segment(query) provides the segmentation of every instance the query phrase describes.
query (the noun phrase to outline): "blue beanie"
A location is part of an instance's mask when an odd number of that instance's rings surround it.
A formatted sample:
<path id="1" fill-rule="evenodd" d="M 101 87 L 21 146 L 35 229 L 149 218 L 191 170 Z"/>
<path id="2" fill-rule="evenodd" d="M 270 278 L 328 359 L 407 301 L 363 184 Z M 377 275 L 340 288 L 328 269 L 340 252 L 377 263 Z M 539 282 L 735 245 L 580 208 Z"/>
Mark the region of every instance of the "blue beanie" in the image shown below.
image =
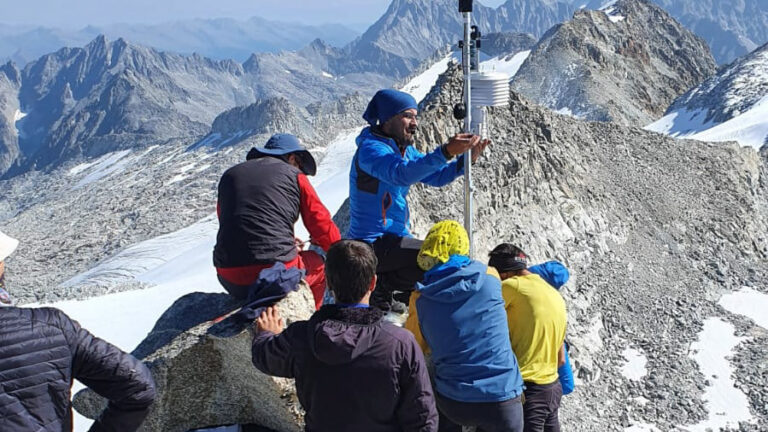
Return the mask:
<path id="1" fill-rule="evenodd" d="M 392 89 L 385 89 L 377 92 L 369 103 L 363 117 L 372 127 L 377 124 L 381 125 L 394 116 L 408 109 L 418 109 L 418 105 L 415 99 L 410 94 Z"/>

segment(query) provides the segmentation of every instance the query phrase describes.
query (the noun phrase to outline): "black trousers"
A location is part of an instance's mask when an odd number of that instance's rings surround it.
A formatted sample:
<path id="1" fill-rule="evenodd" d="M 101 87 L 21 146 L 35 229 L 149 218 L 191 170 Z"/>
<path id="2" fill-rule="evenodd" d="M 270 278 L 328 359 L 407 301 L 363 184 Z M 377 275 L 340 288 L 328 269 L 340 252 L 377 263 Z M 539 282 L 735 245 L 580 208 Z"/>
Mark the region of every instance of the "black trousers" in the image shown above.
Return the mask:
<path id="1" fill-rule="evenodd" d="M 377 273 L 378 278 L 376 287 L 372 295 L 371 304 L 385 311 L 390 310 L 394 299 L 408 305 L 411 293 L 414 289 L 416 282 L 422 281 L 424 272 L 418 267 L 416 258 L 423 242 L 422 240 L 390 234 L 386 234 L 376 240 L 372 245 L 378 260 Z"/>
<path id="2" fill-rule="evenodd" d="M 544 385 L 526 382 L 526 388 L 524 392 L 525 398 L 525 403 L 523 404 L 525 432 L 559 432 L 560 428 L 558 412 L 562 396 L 562 388 L 559 379 L 553 383 Z"/>
<path id="3" fill-rule="evenodd" d="M 456 401 L 436 393 L 436 401 L 440 415 L 439 424 L 439 432 L 462 432 L 462 426 L 472 426 L 477 427 L 477 432 L 523 432 L 523 409 L 520 396 L 506 401 L 482 403 L 473 403 Z"/>

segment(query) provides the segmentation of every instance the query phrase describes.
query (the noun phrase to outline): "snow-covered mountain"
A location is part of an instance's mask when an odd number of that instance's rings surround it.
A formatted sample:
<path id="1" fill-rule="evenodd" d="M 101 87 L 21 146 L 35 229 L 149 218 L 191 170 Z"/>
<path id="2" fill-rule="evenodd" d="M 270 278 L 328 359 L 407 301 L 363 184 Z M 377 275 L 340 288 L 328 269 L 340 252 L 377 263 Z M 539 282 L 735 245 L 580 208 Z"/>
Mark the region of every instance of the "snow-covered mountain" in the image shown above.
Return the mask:
<path id="1" fill-rule="evenodd" d="M 707 42 L 718 64 L 726 64 L 752 51 L 760 45 L 768 42 L 768 3 L 762 0 L 745 0 L 733 1 L 711 0 L 652 0 L 667 11 L 680 22 Z M 614 0 L 571 0 L 574 6 L 592 9 L 600 9 Z"/>
<path id="2" fill-rule="evenodd" d="M 679 95 L 715 72 L 715 63 L 705 43 L 659 7 L 646 0 L 619 0 L 601 11 L 578 10 L 572 19 L 551 29 L 537 44 L 513 81 L 513 88 L 526 97 L 553 110 L 589 120 L 611 121 L 628 125 L 645 125 L 661 116 L 665 108 Z"/>
<path id="3" fill-rule="evenodd" d="M 689 138 L 707 141 L 737 141 L 742 145 L 759 149 L 768 143 L 768 43 L 744 57 L 723 68 L 714 76 L 680 96 L 667 110 L 664 117 L 645 128 L 682 138 Z"/>
<path id="4" fill-rule="evenodd" d="M 162 51 L 186 54 L 196 53 L 202 56 L 219 60 L 233 59 L 240 62 L 245 61 L 253 52 L 274 52 L 300 49 L 314 39 L 320 38 L 340 47 L 353 40 L 359 33 L 341 24 L 332 24 L 313 26 L 296 23 L 273 21 L 257 17 L 252 17 L 246 20 L 226 18 L 182 20 L 157 24 L 116 24 L 104 26 L 88 26 L 78 30 L 65 30 L 56 28 L 0 25 L 0 62 L 11 60 L 21 67 L 45 54 L 56 51 L 63 47 L 77 47 L 85 45 L 99 35 L 104 35 L 113 40 L 121 38 Z"/>
<path id="5" fill-rule="evenodd" d="M 0 135 L 0 155 L 0 174 L 17 175 L 32 169 L 43 169 L 80 156 L 97 156 L 112 151 L 158 145 L 175 138 L 199 137 L 208 132 L 211 123 L 219 113 L 234 107 L 248 105 L 259 99 L 281 96 L 300 106 L 357 92 L 370 93 L 392 82 L 392 78 L 371 74 L 356 74 L 334 77 L 298 57 L 293 61 L 279 62 L 273 54 L 255 55 L 242 65 L 232 60 L 217 61 L 195 55 L 189 56 L 161 52 L 120 39 L 111 42 L 101 35 L 83 48 L 65 48 L 30 63 L 20 72 L 11 63 L 5 66 L 0 88 L 0 109 L 5 127 Z"/>

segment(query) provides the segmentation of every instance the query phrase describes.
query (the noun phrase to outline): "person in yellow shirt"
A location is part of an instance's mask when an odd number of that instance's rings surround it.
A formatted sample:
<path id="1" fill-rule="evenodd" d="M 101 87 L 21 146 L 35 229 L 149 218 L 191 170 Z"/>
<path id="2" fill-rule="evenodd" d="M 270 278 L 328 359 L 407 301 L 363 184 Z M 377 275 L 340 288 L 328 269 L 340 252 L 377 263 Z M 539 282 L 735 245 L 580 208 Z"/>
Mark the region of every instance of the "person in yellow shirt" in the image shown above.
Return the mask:
<path id="1" fill-rule="evenodd" d="M 524 432 L 560 432 L 558 413 L 562 392 L 557 371 L 558 367 L 565 362 L 563 347 L 567 320 L 565 303 L 558 291 L 554 289 L 538 275 L 528 271 L 528 256 L 518 247 L 508 243 L 503 243 L 494 248 L 489 255 L 489 265 L 497 270 L 502 280 L 502 295 L 504 299 L 508 323 L 511 346 L 517 357 L 522 377 L 526 387 L 524 394 L 525 398 L 524 407 Z"/>

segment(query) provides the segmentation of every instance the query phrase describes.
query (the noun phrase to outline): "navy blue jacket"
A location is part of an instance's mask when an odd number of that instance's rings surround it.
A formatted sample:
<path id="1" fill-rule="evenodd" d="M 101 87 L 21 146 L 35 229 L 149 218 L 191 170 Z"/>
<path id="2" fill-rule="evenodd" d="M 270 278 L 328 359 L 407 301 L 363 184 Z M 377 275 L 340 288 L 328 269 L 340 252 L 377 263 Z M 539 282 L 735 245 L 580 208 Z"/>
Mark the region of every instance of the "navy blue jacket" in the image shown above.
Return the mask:
<path id="1" fill-rule="evenodd" d="M 298 398 L 305 410 L 306 431 L 364 432 L 437 432 L 438 418 L 431 386 L 423 355 L 410 332 L 382 320 L 383 312 L 375 308 L 347 308 L 336 305 L 325 305 L 308 320 L 289 325 L 279 336 L 269 332 L 257 332 L 254 337 L 252 353 L 254 366 L 266 374 L 295 379 Z"/>
<path id="2" fill-rule="evenodd" d="M 433 270 L 425 274 L 424 283 L 416 284 L 421 296 L 416 301 L 416 305 L 421 331 L 432 352 L 432 359 L 435 365 L 436 390 L 440 395 L 461 402 L 497 402 L 515 398 L 523 392 L 523 382 L 516 358 L 510 344 L 507 317 L 501 292 L 501 283 L 499 279 L 487 274 L 487 266 L 477 261 L 473 261 L 461 268 L 445 267 L 438 271 Z"/>
<path id="3" fill-rule="evenodd" d="M 352 162 L 350 173 L 350 225 L 347 237 L 372 242 L 385 233 L 390 233 L 402 237 L 411 237 L 407 196 L 411 185 L 421 182 L 433 186 L 444 186 L 463 174 L 463 155 L 451 162 L 447 161 L 440 147 L 425 155 L 412 146 L 406 147 L 402 152 L 393 139 L 376 134 L 369 128 L 364 129 L 356 140 L 358 148 Z"/>
<path id="4" fill-rule="evenodd" d="M 77 379 L 109 401 L 107 408 L 90 428 L 90 432 L 129 432 L 137 430 L 146 416 L 155 396 L 154 382 L 148 369 L 142 362 L 112 345 L 90 334 L 60 310 L 49 308 L 32 309 L 28 308 L 0 307 L 0 398 L 0 431 L 27 432 L 54 431 L 71 431 L 72 423 L 70 394 L 73 379 Z"/>

